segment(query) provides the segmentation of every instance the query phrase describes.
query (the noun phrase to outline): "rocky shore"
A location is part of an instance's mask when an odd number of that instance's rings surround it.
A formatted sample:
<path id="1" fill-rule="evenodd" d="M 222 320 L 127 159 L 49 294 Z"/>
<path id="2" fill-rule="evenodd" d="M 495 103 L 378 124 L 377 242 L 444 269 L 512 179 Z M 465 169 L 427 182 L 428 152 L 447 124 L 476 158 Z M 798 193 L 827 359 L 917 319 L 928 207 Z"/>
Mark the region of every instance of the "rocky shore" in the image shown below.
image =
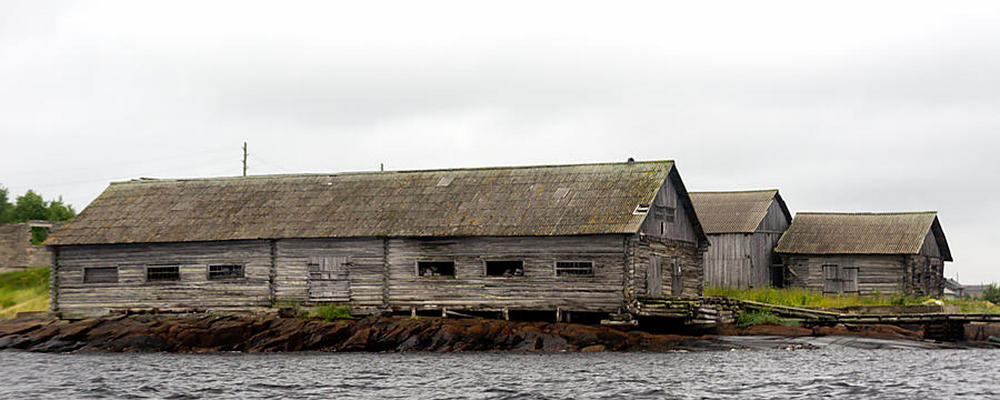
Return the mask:
<path id="1" fill-rule="evenodd" d="M 429 351 L 434 352 L 469 351 L 650 351 L 655 352 L 672 351 L 725 350 L 736 348 L 780 348 L 792 344 L 798 348 L 811 346 L 805 337 L 848 336 L 919 343 L 919 347 L 955 347 L 950 344 L 930 344 L 918 341 L 921 333 L 890 326 L 872 325 L 856 328 L 842 326 L 805 328 L 764 325 L 743 329 L 723 329 L 724 336 L 688 336 L 616 330 L 606 327 L 565 323 L 525 322 L 479 319 L 380 317 L 332 321 L 313 319 L 239 315 L 203 314 L 187 316 L 132 315 L 73 321 L 54 319 L 21 319 L 0 321 L 0 349 L 48 352 L 282 352 L 290 351 L 371 352 Z M 733 339 L 739 335 L 770 338 L 766 340 Z"/>

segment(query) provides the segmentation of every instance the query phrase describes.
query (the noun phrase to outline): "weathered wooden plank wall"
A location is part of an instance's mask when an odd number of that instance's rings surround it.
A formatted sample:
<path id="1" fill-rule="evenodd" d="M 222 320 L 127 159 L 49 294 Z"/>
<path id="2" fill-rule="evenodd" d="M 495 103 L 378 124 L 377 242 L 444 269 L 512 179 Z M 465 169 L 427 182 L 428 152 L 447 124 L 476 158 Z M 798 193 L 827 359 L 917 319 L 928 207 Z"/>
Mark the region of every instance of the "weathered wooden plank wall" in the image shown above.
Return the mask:
<path id="1" fill-rule="evenodd" d="M 773 200 L 767 213 L 754 233 L 731 233 L 709 234 L 711 246 L 704 256 L 705 273 L 708 286 L 734 288 L 765 287 L 771 284 L 770 266 L 777 261 L 774 250 L 781 235 L 790 224 L 777 202 Z"/>
<path id="2" fill-rule="evenodd" d="M 753 281 L 751 263 L 751 259 L 753 236 L 748 234 L 738 233 L 730 234 L 713 234 L 709 235 L 710 246 L 704 255 L 705 275 L 708 286 L 717 287 L 744 288 L 750 286 Z"/>
<path id="3" fill-rule="evenodd" d="M 380 307 L 383 301 L 382 284 L 384 254 L 383 249 L 383 240 L 379 238 L 348 239 L 294 239 L 277 241 L 277 251 L 275 293 L 277 301 L 308 302 L 308 282 L 307 265 L 312 257 L 347 257 L 351 260 L 348 267 L 350 284 L 349 291 L 350 305 L 360 307 Z"/>
<path id="4" fill-rule="evenodd" d="M 90 246 L 65 246 L 59 248 L 55 281 L 58 285 L 56 292 L 59 311 L 69 314 L 101 314 L 112 308 L 131 308 L 135 307 L 240 309 L 269 306 L 270 244 L 266 241 L 233 241 L 227 242 Z M 233 280 L 208 280 L 208 265 L 238 264 L 244 266 L 245 278 Z M 88 267 L 118 267 L 118 283 L 83 283 L 84 270 Z M 146 282 L 146 267 L 162 265 L 178 266 L 181 280 Z"/>
<path id="5" fill-rule="evenodd" d="M 488 237 L 422 239 L 389 239 L 388 254 L 389 275 L 388 288 L 390 306 L 399 308 L 418 307 L 439 307 L 497 309 L 505 307 L 515 309 L 553 310 L 557 307 L 573 311 L 616 311 L 623 303 L 622 289 L 624 241 L 620 235 L 603 235 L 599 236 L 498 238 Z M 486 277 L 484 270 L 484 260 L 524 260 L 524 275 L 512 277 Z M 416 266 L 417 261 L 455 261 L 455 277 L 417 277 Z M 594 276 L 556 276 L 555 265 L 557 261 L 594 261 Z"/>
<path id="6" fill-rule="evenodd" d="M 646 289 L 651 257 L 659 257 L 662 269 L 661 292 L 665 295 L 674 295 L 672 273 L 672 269 L 675 260 L 680 261 L 682 289 L 680 295 L 685 296 L 699 296 L 703 295 L 704 281 L 703 254 L 694 244 L 677 241 L 661 240 L 647 237 L 643 239 L 632 239 L 629 246 L 633 249 L 629 254 L 630 271 L 634 271 L 630 292 L 640 295 L 650 295 Z"/>
<path id="7" fill-rule="evenodd" d="M 858 288 L 861 295 L 884 294 L 895 294 L 904 293 L 904 277 L 906 273 L 904 266 L 904 256 L 886 255 L 810 256 L 795 256 L 785 257 L 788 270 L 788 282 L 790 286 L 802 287 L 821 292 L 824 288 L 823 265 L 829 264 L 841 266 L 858 266 Z"/>
<path id="8" fill-rule="evenodd" d="M 639 231 L 648 236 L 657 237 L 670 240 L 682 241 L 692 243 L 697 243 L 698 239 L 693 223 L 692 217 L 688 215 L 677 191 L 677 184 L 668 178 L 657 194 L 653 202 L 653 206 L 665 207 L 674 209 L 674 221 L 665 221 L 653 212 L 652 207 Z M 661 234 L 660 221 L 664 221 L 664 229 Z"/>

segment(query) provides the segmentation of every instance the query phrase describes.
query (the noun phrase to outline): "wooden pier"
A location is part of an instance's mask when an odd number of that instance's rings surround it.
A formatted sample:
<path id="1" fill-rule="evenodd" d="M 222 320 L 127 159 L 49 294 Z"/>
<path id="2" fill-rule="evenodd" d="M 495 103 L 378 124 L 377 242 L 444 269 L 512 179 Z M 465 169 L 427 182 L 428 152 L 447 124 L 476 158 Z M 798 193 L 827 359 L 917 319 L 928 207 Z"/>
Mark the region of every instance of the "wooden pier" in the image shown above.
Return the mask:
<path id="1" fill-rule="evenodd" d="M 911 325 L 917 324 L 926 326 L 929 331 L 941 332 L 942 339 L 952 339 L 960 335 L 964 325 L 970 323 L 1000 323 L 1000 314 L 976 314 L 935 312 L 931 313 L 884 313 L 876 314 L 839 312 L 814 308 L 783 306 L 737 299 L 713 297 L 682 298 L 678 297 L 666 297 L 660 298 L 644 297 L 638 299 L 630 308 L 630 313 L 637 318 L 675 319 L 687 325 L 709 327 L 733 323 L 740 312 L 751 311 L 766 311 L 781 317 L 795 320 L 807 325 L 866 324 Z"/>

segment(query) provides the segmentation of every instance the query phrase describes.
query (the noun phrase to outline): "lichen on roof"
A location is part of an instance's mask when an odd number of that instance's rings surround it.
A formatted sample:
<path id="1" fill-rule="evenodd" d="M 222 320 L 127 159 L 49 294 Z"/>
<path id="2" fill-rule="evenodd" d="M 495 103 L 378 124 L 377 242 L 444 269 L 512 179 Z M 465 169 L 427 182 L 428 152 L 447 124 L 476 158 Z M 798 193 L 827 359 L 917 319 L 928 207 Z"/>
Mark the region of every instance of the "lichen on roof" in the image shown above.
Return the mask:
<path id="1" fill-rule="evenodd" d="M 769 207 L 778 195 L 778 190 L 774 189 L 767 190 L 703 192 L 690 192 L 691 199 L 703 228 L 707 234 L 731 233 L 754 233 L 767 214 Z"/>
<path id="2" fill-rule="evenodd" d="M 927 234 L 932 233 L 938 242 L 944 261 L 952 261 L 951 253 L 936 213 L 932 211 L 922 212 L 868 213 L 798 213 L 793 220 L 792 224 L 779 241 L 776 251 L 781 253 L 796 254 L 879 254 L 896 255 L 919 254 Z"/>
<path id="3" fill-rule="evenodd" d="M 516 236 L 637 233 L 643 216 L 631 214 L 637 204 L 649 204 L 673 168 L 673 161 L 651 161 L 647 162 L 402 171 L 183 179 L 147 179 L 112 183 L 95 201 L 50 238 L 48 244 L 57 245 L 341 237 Z"/>

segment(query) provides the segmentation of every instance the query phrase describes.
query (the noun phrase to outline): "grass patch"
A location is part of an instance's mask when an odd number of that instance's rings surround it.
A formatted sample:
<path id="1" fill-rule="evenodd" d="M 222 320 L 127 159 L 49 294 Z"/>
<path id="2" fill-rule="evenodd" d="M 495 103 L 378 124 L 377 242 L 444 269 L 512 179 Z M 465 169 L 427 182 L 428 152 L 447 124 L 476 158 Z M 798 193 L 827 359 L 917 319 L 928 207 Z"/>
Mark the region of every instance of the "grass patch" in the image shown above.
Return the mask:
<path id="1" fill-rule="evenodd" d="M 705 296 L 718 297 L 726 297 L 777 305 L 799 307 L 812 307 L 833 308 L 869 305 L 904 305 L 921 304 L 929 298 L 920 298 L 900 296 L 888 296 L 878 295 L 866 296 L 844 295 L 824 295 L 819 292 L 798 288 L 762 288 L 742 289 L 716 288 L 709 287 L 705 289 Z"/>
<path id="2" fill-rule="evenodd" d="M 14 318 L 18 312 L 45 311 L 49 310 L 49 292 L 48 288 L 49 278 L 49 268 L 34 268 L 26 270 L 4 273 L 0 274 L 0 318 Z"/>
<path id="3" fill-rule="evenodd" d="M 748 312 L 740 313 L 736 321 L 737 326 L 744 328 L 755 325 L 770 324 L 775 325 L 798 326 L 799 324 L 795 321 L 786 320 L 772 313 L 767 311 L 754 310 Z"/>
<path id="4" fill-rule="evenodd" d="M 305 317 L 322 319 L 327 321 L 331 321 L 343 319 L 354 319 L 352 318 L 350 307 L 344 306 L 323 305 L 315 307 L 303 312 Z"/>
<path id="5" fill-rule="evenodd" d="M 867 296 L 845 295 L 824 295 L 818 292 L 799 288 L 765 288 L 737 289 L 706 287 L 704 296 L 715 297 L 725 297 L 776 305 L 798 307 L 839 308 L 844 307 L 861 306 L 915 305 L 931 303 L 937 300 L 929 297 L 911 297 L 899 295 L 882 295 L 876 294 Z M 1000 314 L 1000 307 L 987 301 L 967 299 L 945 299 L 940 301 L 947 305 L 957 305 L 962 313 Z"/>

